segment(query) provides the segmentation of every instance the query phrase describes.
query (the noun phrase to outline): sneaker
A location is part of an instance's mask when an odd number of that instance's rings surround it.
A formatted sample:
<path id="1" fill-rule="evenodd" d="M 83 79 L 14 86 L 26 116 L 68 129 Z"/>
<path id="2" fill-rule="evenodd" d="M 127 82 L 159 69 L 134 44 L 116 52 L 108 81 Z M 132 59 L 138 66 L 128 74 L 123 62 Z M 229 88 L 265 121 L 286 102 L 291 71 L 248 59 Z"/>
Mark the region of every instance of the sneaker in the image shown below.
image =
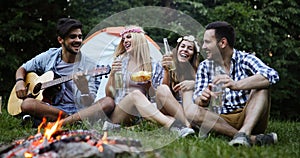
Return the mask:
<path id="1" fill-rule="evenodd" d="M 27 124 L 31 123 L 31 116 L 29 115 L 24 115 L 22 118 L 22 120 L 21 125 L 24 126 Z"/>
<path id="2" fill-rule="evenodd" d="M 103 131 L 119 131 L 121 129 L 121 125 L 112 123 L 107 121 L 105 121 L 102 128 Z"/>
<path id="3" fill-rule="evenodd" d="M 196 132 L 191 128 L 187 127 L 180 122 L 179 120 L 175 120 L 172 124 L 170 128 L 169 129 L 170 131 L 178 134 L 179 136 L 179 137 L 183 138 L 191 134 L 193 134 Z"/>
<path id="4" fill-rule="evenodd" d="M 198 138 L 202 140 L 206 139 L 208 136 L 208 134 L 206 133 L 199 132 L 198 134 Z"/>
<path id="5" fill-rule="evenodd" d="M 249 136 L 248 136 L 243 132 L 238 132 L 240 133 L 236 133 L 233 138 L 229 143 L 230 146 L 245 146 L 250 147 L 251 145 Z"/>
<path id="6" fill-rule="evenodd" d="M 273 133 L 265 134 L 260 134 L 256 136 L 255 141 L 255 145 L 261 146 L 265 145 L 269 145 L 277 143 L 278 140 L 277 135 L 278 134 L 271 132 Z"/>

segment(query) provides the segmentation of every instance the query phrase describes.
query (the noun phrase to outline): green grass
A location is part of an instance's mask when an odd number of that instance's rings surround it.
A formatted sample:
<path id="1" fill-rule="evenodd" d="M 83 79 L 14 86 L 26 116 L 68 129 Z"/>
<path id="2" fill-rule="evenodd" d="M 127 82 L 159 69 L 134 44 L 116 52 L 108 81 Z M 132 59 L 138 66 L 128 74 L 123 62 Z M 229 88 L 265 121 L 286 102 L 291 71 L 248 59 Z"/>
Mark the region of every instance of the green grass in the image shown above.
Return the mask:
<path id="1" fill-rule="evenodd" d="M 275 132 L 278 134 L 279 142 L 275 145 L 258 147 L 257 145 L 250 148 L 244 147 L 232 147 L 227 144 L 230 138 L 220 135 L 214 134 L 210 134 L 208 138 L 203 140 L 198 137 L 197 135 L 186 138 L 178 139 L 172 134 L 155 124 L 145 121 L 139 125 L 132 128 L 123 129 L 119 132 L 110 132 L 108 136 L 115 136 L 128 137 L 140 140 L 147 151 L 152 151 L 140 157 L 167 157 L 174 158 L 172 157 L 191 158 L 195 157 L 204 158 L 213 158 L 217 157 L 230 158 L 248 157 L 281 158 L 295 158 L 300 157 L 300 131 L 300 122 L 283 121 L 275 120 L 271 120 L 268 127 L 267 132 Z M 22 138 L 27 138 L 28 136 L 36 134 L 37 130 L 32 128 L 29 125 L 24 127 L 20 125 L 21 119 L 10 116 L 6 111 L 6 109 L 2 109 L 2 114 L 0 114 L 0 147 Z M 92 129 L 97 130 L 98 126 L 87 126 L 83 125 L 76 125 L 64 127 L 64 128 L 77 129 Z"/>

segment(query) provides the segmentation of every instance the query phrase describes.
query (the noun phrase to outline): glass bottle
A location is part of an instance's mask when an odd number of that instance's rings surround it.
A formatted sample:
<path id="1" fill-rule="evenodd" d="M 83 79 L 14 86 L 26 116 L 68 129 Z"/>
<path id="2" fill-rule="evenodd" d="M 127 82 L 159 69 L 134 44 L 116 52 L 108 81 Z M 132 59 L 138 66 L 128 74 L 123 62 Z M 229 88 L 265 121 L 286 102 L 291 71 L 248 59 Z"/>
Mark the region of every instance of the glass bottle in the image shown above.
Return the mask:
<path id="1" fill-rule="evenodd" d="M 167 38 L 163 38 L 164 45 L 165 49 L 165 54 L 169 56 L 172 56 L 172 53 L 169 45 L 168 42 Z M 172 62 L 169 68 L 170 71 L 174 71 L 176 69 L 175 64 L 173 59 Z"/>
<path id="2" fill-rule="evenodd" d="M 223 83 L 218 83 L 220 84 L 213 84 L 212 87 L 212 91 L 214 94 L 215 95 L 211 97 L 210 105 L 210 109 L 216 113 L 221 114 L 224 101 L 224 91 L 222 87 L 223 87 Z M 215 66 L 214 71 L 214 76 L 219 76 L 217 75 L 225 74 L 225 72 L 223 68 L 222 67 L 218 65 L 219 66 Z"/>

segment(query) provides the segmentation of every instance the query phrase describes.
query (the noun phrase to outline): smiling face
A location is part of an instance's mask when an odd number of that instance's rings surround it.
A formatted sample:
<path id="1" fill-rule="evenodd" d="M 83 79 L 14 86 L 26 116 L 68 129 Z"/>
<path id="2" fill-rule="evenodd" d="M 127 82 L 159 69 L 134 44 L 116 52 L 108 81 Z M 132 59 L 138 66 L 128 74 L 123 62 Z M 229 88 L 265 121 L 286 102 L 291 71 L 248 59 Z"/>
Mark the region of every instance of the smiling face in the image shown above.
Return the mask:
<path id="1" fill-rule="evenodd" d="M 194 53 L 194 42 L 186 41 L 188 40 L 183 40 L 180 44 L 178 48 L 177 54 L 177 58 L 179 62 L 186 62 L 190 60 L 191 60 L 192 57 Z"/>
<path id="2" fill-rule="evenodd" d="M 122 38 L 124 49 L 125 47 L 126 52 L 129 52 L 133 50 L 132 41 L 132 37 L 131 33 L 125 33 Z"/>
<path id="3" fill-rule="evenodd" d="M 206 30 L 204 34 L 204 40 L 203 38 L 204 42 L 202 48 L 205 52 L 207 55 L 207 59 L 211 60 L 220 58 L 221 56 L 219 47 L 217 45 L 217 41 L 215 35 L 215 30 L 213 29 L 208 29 L 210 30 Z"/>
<path id="4" fill-rule="evenodd" d="M 80 48 L 82 43 L 82 34 L 81 29 L 75 29 L 71 31 L 65 38 L 66 39 L 59 38 L 59 42 L 61 43 L 64 50 L 70 53 L 75 55 L 80 52 Z"/>

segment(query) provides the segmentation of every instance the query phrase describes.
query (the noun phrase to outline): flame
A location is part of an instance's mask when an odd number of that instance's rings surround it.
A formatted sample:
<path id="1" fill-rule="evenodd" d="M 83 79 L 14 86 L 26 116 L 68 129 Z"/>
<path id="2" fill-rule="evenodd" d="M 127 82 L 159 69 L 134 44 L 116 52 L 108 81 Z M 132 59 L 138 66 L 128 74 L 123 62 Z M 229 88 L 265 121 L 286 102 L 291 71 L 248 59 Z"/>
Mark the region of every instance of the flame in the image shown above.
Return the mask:
<path id="1" fill-rule="evenodd" d="M 41 127 L 46 123 L 46 119 L 47 118 L 43 117 L 42 122 L 38 127 L 38 133 L 40 133 Z"/>
<path id="2" fill-rule="evenodd" d="M 35 155 L 33 153 L 25 152 L 24 155 L 25 158 L 31 158 Z"/>
<path id="3" fill-rule="evenodd" d="M 60 111 L 59 114 L 57 121 L 54 123 L 54 126 L 52 123 L 48 123 L 44 130 L 45 130 L 44 133 L 44 137 L 45 137 L 48 139 L 46 140 L 50 140 L 51 136 L 57 131 L 61 128 L 62 124 L 63 123 L 59 123 L 60 119 L 61 119 L 62 111 Z"/>
<path id="4" fill-rule="evenodd" d="M 96 145 L 97 148 L 98 146 L 98 150 L 101 152 L 103 152 L 104 151 L 103 144 L 108 144 L 109 143 L 107 138 L 108 134 L 107 130 L 106 132 L 105 130 L 103 136 L 101 139 L 101 140 L 98 141 Z"/>
<path id="5" fill-rule="evenodd" d="M 102 140 L 103 144 L 108 144 L 107 135 L 108 137 L 108 132 L 106 131 L 105 130 L 103 136 L 101 140 Z"/>

